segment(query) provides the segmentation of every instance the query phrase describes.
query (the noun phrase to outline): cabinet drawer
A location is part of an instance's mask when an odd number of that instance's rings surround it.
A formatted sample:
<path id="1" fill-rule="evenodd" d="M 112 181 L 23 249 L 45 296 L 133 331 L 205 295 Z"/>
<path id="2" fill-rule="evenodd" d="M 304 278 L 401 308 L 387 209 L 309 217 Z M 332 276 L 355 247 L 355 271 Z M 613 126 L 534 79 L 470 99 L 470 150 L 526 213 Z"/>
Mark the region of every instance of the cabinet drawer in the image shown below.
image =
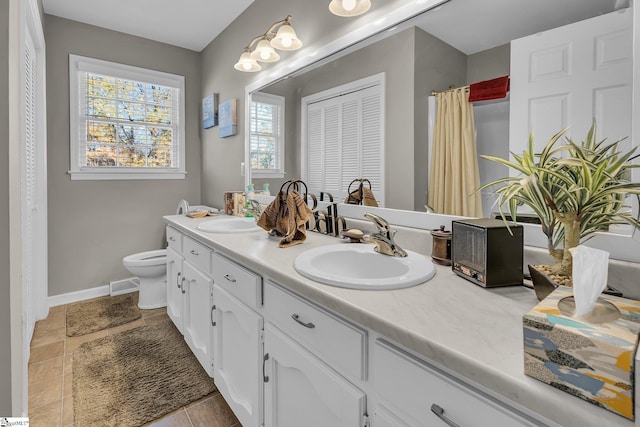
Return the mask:
<path id="1" fill-rule="evenodd" d="M 262 281 L 262 277 L 252 272 L 219 254 L 214 252 L 212 259 L 212 276 L 215 283 L 251 307 L 256 308 L 262 303 L 261 287 Z"/>
<path id="2" fill-rule="evenodd" d="M 186 236 L 183 236 L 183 255 L 186 260 L 209 276 L 211 272 L 211 250 L 202 244 Z"/>
<path id="3" fill-rule="evenodd" d="M 176 252 L 181 253 L 182 251 L 182 235 L 179 231 L 174 228 L 167 226 L 166 229 L 167 242 L 168 246 L 176 251 Z"/>
<path id="4" fill-rule="evenodd" d="M 493 399 L 470 388 L 457 380 L 384 341 L 376 340 L 374 347 L 372 378 L 376 392 L 380 395 L 381 401 L 412 426 L 435 425 L 448 425 L 432 411 L 433 404 L 442 409 L 442 416 L 461 426 L 531 426 L 538 425 L 520 415 Z"/>
<path id="5" fill-rule="evenodd" d="M 266 314 L 272 322 L 333 368 L 343 373 L 362 380 L 366 379 L 366 348 L 367 332 L 303 300 L 271 282 L 267 281 L 265 285 L 264 305 Z"/>

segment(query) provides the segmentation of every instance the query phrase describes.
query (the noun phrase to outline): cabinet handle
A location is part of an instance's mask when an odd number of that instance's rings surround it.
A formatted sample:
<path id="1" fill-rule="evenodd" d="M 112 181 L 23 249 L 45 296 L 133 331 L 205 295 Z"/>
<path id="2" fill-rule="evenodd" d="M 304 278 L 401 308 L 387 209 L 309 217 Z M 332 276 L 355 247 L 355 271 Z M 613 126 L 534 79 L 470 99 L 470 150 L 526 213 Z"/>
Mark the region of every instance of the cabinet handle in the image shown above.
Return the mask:
<path id="1" fill-rule="evenodd" d="M 216 322 L 214 320 L 214 312 L 216 308 L 216 305 L 212 305 L 210 313 L 210 317 L 211 323 L 212 326 L 216 326 Z"/>
<path id="2" fill-rule="evenodd" d="M 236 279 L 232 276 L 228 274 L 224 275 L 224 278 L 230 282 L 233 283 L 237 282 L 236 281 Z"/>
<path id="3" fill-rule="evenodd" d="M 172 235 L 171 237 L 169 237 L 170 242 L 171 241 L 175 241 L 175 239 Z"/>
<path id="4" fill-rule="evenodd" d="M 182 275 L 181 272 L 178 272 L 177 275 L 177 286 L 180 290 L 181 286 L 181 281 L 180 279 Z"/>
<path id="5" fill-rule="evenodd" d="M 181 284 L 180 286 L 182 294 L 185 294 L 186 292 L 184 288 L 184 283 L 185 279 L 184 275 L 181 280 Z"/>
<path id="6" fill-rule="evenodd" d="M 198 255 L 200 254 L 195 250 L 193 249 L 189 252 L 192 254 L 197 256 Z"/>
<path id="7" fill-rule="evenodd" d="M 265 375 L 265 368 L 266 362 L 269 358 L 269 354 L 267 353 L 266 353 L 263 358 L 263 365 L 262 370 L 263 368 L 263 382 L 265 382 L 265 383 L 269 381 L 269 377 Z"/>
<path id="8" fill-rule="evenodd" d="M 296 313 L 292 314 L 291 318 L 301 325 L 305 327 L 310 329 L 315 328 L 315 325 L 314 324 L 310 322 L 306 323 L 299 319 L 299 318 L 298 314 L 294 314 Z"/>
<path id="9" fill-rule="evenodd" d="M 446 424 L 451 427 L 459 427 L 459 425 L 454 422 L 444 415 L 444 409 L 435 403 L 431 405 L 431 411 Z"/>

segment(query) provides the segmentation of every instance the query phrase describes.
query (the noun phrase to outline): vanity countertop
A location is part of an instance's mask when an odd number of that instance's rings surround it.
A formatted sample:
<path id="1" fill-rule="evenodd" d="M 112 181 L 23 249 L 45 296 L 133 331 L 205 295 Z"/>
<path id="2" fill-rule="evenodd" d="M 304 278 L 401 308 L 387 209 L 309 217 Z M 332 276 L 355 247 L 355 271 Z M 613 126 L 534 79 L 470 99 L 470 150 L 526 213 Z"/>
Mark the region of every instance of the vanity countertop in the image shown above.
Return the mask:
<path id="1" fill-rule="evenodd" d="M 197 224 L 213 218 L 196 219 L 175 215 L 163 217 L 167 223 L 211 247 L 231 256 L 240 262 L 313 301 L 375 331 L 458 374 L 562 426 L 634 426 L 633 422 L 524 375 L 523 333 L 522 318 L 538 302 L 532 290 L 521 286 L 487 289 L 478 286 L 455 275 L 450 267 L 436 266 L 436 276 L 424 284 L 398 290 L 372 291 L 345 289 L 321 284 L 305 278 L 294 270 L 293 264 L 297 255 L 311 248 L 348 241 L 311 232 L 303 244 L 283 249 L 278 247 L 278 240 L 261 231 L 241 234 L 213 234 L 196 230 Z"/>

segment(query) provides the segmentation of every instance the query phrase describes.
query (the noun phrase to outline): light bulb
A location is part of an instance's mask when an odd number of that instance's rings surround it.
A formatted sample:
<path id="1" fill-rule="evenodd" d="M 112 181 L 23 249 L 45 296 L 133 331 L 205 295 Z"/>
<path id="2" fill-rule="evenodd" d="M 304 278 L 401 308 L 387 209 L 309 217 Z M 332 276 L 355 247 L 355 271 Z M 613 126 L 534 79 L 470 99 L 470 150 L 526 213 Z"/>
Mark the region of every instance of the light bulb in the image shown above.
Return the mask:
<path id="1" fill-rule="evenodd" d="M 292 41 L 291 37 L 284 37 L 281 39 L 282 47 L 283 45 L 286 49 L 287 48 L 291 47 L 292 43 Z"/>
<path id="2" fill-rule="evenodd" d="M 354 9 L 356 5 L 356 0 L 343 0 L 342 4 L 343 8 L 347 11 L 350 11 Z"/>
<path id="3" fill-rule="evenodd" d="M 266 61 L 270 56 L 269 52 L 265 50 L 263 50 L 260 52 L 260 56 L 263 61 Z"/>
<path id="4" fill-rule="evenodd" d="M 248 62 L 243 62 L 242 64 L 242 68 L 245 70 L 250 70 L 251 68 L 251 64 Z"/>

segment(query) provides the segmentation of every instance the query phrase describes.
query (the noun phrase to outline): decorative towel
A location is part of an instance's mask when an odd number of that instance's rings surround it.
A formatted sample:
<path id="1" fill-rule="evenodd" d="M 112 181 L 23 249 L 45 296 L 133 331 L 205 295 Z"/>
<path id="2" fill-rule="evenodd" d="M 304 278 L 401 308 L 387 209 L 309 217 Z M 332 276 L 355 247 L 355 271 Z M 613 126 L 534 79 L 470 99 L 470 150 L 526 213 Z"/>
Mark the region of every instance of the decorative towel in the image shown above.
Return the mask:
<path id="1" fill-rule="evenodd" d="M 483 101 L 502 98 L 506 97 L 508 91 L 509 91 L 510 84 L 509 75 L 476 83 L 470 84 L 469 102 Z"/>
<path id="2" fill-rule="evenodd" d="M 364 206 L 369 206 L 376 207 L 379 205 L 378 204 L 371 189 L 365 187 L 364 186 L 362 190 L 363 192 L 363 199 L 362 201 Z"/>
<path id="3" fill-rule="evenodd" d="M 283 248 L 295 245 L 306 241 L 306 223 L 311 216 L 312 212 L 298 192 L 291 191 L 287 193 L 281 192 L 274 200 L 263 212 L 257 222 L 258 226 L 268 231 L 280 236 L 284 236 L 279 243 L 279 247 Z"/>

